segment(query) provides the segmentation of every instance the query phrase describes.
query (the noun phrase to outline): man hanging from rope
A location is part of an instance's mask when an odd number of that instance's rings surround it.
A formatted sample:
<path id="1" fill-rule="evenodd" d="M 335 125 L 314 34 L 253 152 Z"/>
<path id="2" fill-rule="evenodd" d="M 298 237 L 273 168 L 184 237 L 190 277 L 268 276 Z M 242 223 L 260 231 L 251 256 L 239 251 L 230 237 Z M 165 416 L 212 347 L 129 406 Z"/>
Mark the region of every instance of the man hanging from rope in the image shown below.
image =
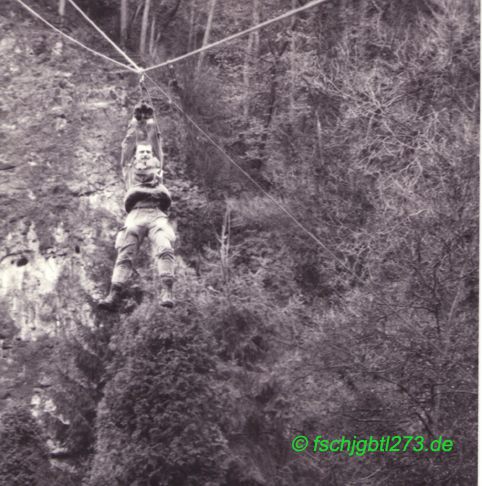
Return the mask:
<path id="1" fill-rule="evenodd" d="M 143 240 L 147 236 L 151 243 L 156 260 L 161 289 L 160 296 L 161 305 L 172 308 L 174 304 L 172 293 L 174 277 L 174 254 L 172 246 L 176 238 L 174 231 L 168 220 L 167 212 L 171 204 L 171 198 L 169 192 L 162 182 L 163 155 L 160 137 L 153 115 L 153 107 L 142 101 L 135 109 L 134 116 L 129 124 L 126 136 L 122 143 L 121 165 L 127 191 L 124 200 L 124 204 L 127 215 L 124 226 L 117 236 L 115 247 L 117 251 L 117 257 L 112 275 L 110 291 L 106 298 L 99 302 L 99 307 L 111 310 L 115 309 L 122 299 L 122 294 L 133 273 L 133 260 Z"/>

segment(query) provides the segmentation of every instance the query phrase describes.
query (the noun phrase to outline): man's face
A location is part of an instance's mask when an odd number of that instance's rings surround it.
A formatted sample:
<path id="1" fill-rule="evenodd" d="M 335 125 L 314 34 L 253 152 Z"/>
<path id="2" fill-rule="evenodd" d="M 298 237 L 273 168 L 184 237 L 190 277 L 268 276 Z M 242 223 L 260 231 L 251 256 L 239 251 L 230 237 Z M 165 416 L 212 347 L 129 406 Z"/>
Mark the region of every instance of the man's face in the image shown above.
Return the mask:
<path id="1" fill-rule="evenodd" d="M 136 160 L 137 162 L 141 162 L 145 164 L 153 157 L 152 149 L 150 145 L 138 145 L 136 151 Z"/>

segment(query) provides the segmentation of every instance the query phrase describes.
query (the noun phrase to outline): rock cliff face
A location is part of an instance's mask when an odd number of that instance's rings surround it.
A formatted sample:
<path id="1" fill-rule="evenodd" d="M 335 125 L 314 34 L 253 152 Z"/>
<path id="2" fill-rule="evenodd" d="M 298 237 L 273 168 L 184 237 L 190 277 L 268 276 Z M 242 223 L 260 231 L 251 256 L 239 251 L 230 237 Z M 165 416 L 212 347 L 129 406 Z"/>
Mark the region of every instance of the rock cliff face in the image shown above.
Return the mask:
<path id="1" fill-rule="evenodd" d="M 73 386 L 86 386 L 79 393 L 79 401 L 88 403 L 85 414 L 92 414 L 100 394 L 73 372 L 76 353 L 62 346 L 80 346 L 81 353 L 91 357 L 92 350 L 82 335 L 95 329 L 99 323 L 94 303 L 107 291 L 115 255 L 114 240 L 125 216 L 122 204 L 124 188 L 119 164 L 121 143 L 134 105 L 139 101 L 139 90 L 131 75 L 117 72 L 94 57 L 59 41 L 58 37 L 23 13 L 0 6 L 0 56 L 3 61 L 0 135 L 3 149 L 0 158 L 0 218 L 3 224 L 0 236 L 0 413 L 12 404 L 27 404 L 47 435 L 50 451 L 54 454 L 65 454 L 62 444 L 70 444 L 72 455 L 90 453 L 83 444 L 77 452 L 66 431 L 73 420 L 62 413 L 62 392 L 67 394 L 67 401 L 76 401 L 77 394 L 62 389 L 61 374 L 74 375 Z M 205 228 L 200 215 L 206 199 L 184 174 L 180 160 L 186 157 L 182 147 L 183 125 L 156 99 L 166 155 L 165 181 L 173 196 L 172 224 L 186 227 L 187 220 L 192 219 Z M 138 258 L 137 269 L 146 290 L 153 276 L 146 244 Z M 194 274 L 183 261 L 179 251 L 176 261 L 179 280 Z M 178 247 L 186 246 L 195 237 L 195 230 L 178 231 Z M 108 353 L 106 341 L 91 344 L 100 348 L 97 354 Z M 102 365 L 93 364 L 93 373 L 101 373 Z"/>
<path id="2" fill-rule="evenodd" d="M 59 41 L 58 37 L 28 17 L 3 6 L 0 10 L 0 55 L 3 61 L 1 76 L 2 89 L 0 134 L 3 149 L 0 158 L 0 217 L 3 223 L 0 244 L 0 412 L 11 402 L 31 403 L 32 411 L 40 418 L 54 414 L 59 418 L 51 391 L 56 382 L 52 368 L 57 341 L 62 337 L 75 335 L 81 329 L 95 327 L 94 303 L 108 288 L 114 257 L 115 236 L 125 217 L 122 202 L 124 187 L 119 167 L 120 145 L 134 105 L 138 100 L 139 92 L 132 79 L 82 51 Z M 183 156 L 179 138 L 182 133 L 172 116 L 160 116 L 167 153 L 166 181 L 173 194 L 175 210 L 185 210 L 189 201 L 190 215 L 196 215 L 203 197 L 183 175 L 183 169 L 170 155 Z M 139 273 L 148 279 L 152 274 L 145 248 L 139 258 Z M 179 255 L 177 261 L 181 278 L 186 266 Z"/>
<path id="3" fill-rule="evenodd" d="M 0 163 L 0 208 L 3 230 L 0 236 L 0 301 L 2 310 L 0 324 L 0 410 L 11 400 L 31 397 L 36 408 L 40 405 L 39 391 L 45 390 L 50 385 L 45 383 L 52 341 L 62 333 L 75 331 L 76 320 L 93 327 L 92 302 L 107 289 L 112 264 L 114 237 L 123 219 L 122 198 L 123 185 L 118 168 L 120 145 L 130 113 L 127 83 L 117 75 L 104 72 L 105 67 L 68 46 L 30 20 L 4 12 L 0 19 L 3 94 L 1 104 L 2 121 L 1 125 L 2 151 Z"/>

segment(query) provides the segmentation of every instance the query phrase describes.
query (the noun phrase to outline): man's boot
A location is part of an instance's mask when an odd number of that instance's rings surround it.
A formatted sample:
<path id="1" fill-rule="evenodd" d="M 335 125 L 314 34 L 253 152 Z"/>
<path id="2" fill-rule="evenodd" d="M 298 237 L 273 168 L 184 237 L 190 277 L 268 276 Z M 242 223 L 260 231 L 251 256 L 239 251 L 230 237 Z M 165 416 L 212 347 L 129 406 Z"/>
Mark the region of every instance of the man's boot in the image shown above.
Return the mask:
<path id="1" fill-rule="evenodd" d="M 116 284 L 112 284 L 110 290 L 109 294 L 107 295 L 105 299 L 101 300 L 98 304 L 99 308 L 109 310 L 114 310 L 122 300 L 121 297 L 122 287 Z"/>
<path id="2" fill-rule="evenodd" d="M 173 287 L 173 278 L 161 278 L 161 286 L 160 301 L 161 305 L 165 307 L 170 308 L 174 307 L 174 302 L 172 289 Z"/>

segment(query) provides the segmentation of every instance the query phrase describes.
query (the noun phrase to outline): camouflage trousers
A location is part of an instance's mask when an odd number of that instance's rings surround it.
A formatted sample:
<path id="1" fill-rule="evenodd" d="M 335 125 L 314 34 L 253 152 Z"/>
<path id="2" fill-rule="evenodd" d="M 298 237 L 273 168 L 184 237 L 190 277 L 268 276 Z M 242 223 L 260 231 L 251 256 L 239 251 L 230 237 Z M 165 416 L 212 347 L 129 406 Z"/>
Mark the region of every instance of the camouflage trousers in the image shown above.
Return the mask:
<path id="1" fill-rule="evenodd" d="M 172 246 L 176 238 L 175 234 L 166 214 L 158 208 L 146 207 L 136 207 L 129 212 L 125 221 L 125 225 L 117 235 L 115 247 L 117 251 L 117 256 L 112 277 L 112 284 L 123 286 L 131 279 L 134 270 L 133 261 L 145 237 L 150 240 L 157 267 L 158 274 L 162 278 L 174 279 L 174 252 Z"/>

